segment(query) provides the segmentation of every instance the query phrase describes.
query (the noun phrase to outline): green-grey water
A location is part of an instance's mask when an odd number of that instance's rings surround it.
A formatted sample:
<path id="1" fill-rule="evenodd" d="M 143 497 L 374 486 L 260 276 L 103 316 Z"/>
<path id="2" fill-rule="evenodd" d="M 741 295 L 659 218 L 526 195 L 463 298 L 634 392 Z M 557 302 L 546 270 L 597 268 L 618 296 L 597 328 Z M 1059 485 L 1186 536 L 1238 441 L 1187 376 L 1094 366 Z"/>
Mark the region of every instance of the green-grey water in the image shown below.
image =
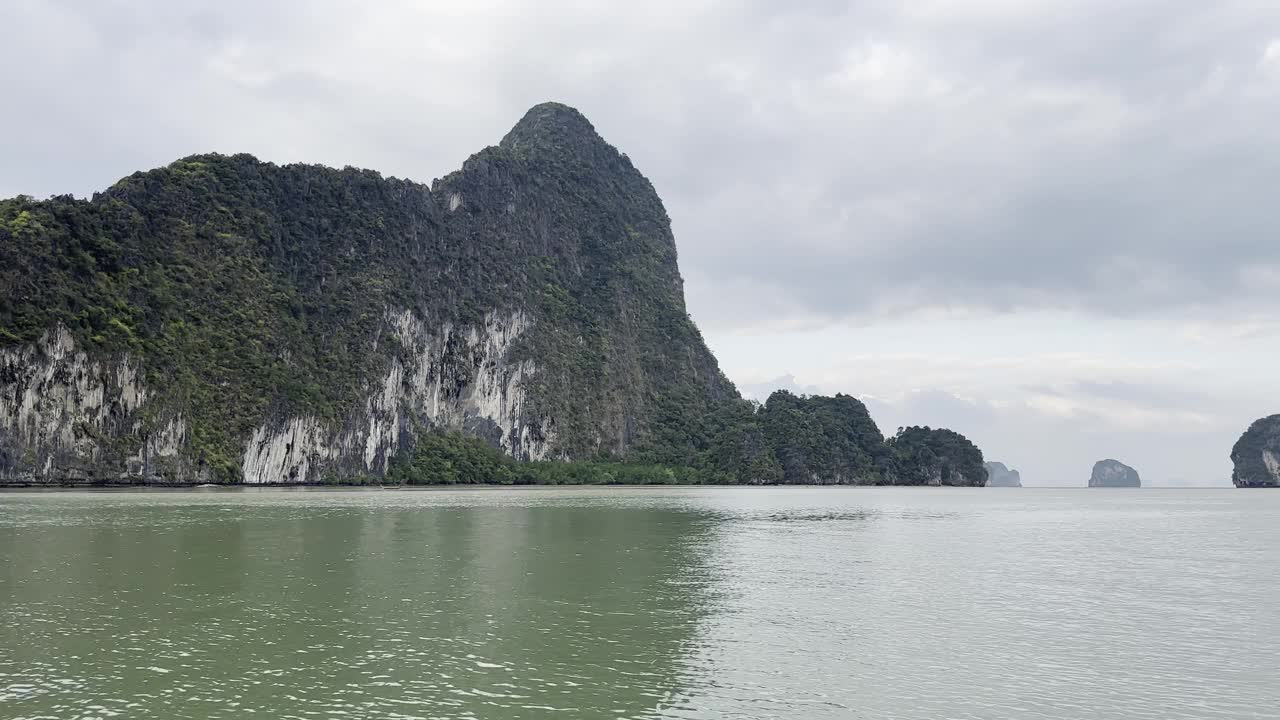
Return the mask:
<path id="1" fill-rule="evenodd" d="M 0 718 L 920 718 L 1273 718 L 1280 702 L 1280 492 L 1185 490 L 611 488 L 429 491 L 329 491 L 17 492 L 0 494 Z"/>

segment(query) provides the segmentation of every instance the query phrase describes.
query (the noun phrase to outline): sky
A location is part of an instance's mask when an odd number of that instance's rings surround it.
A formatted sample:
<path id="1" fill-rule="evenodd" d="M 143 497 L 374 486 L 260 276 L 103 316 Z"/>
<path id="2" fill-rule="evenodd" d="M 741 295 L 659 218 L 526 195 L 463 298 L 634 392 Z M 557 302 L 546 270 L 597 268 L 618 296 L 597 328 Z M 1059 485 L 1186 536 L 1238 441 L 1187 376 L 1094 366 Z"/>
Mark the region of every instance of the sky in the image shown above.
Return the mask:
<path id="1" fill-rule="evenodd" d="M 951 427 L 973 439 L 988 457 L 1020 470 L 1026 485 L 1084 485 L 1095 460 L 1113 457 L 1136 467 L 1147 485 L 1227 485 L 1230 447 L 1253 419 L 1280 411 L 1280 204 L 1280 3 L 1226 0 L 939 0 L 781 3 L 767 0 L 601 3 L 567 0 L 528 2 L 165 0 L 9 0 L 0 5 L 0 74 L 6 104 L 0 115 L 0 195 L 92 194 L 123 176 L 198 152 L 250 152 L 265 160 L 365 167 L 424 182 L 446 174 L 479 148 L 496 143 L 531 105 L 552 99 L 577 107 L 652 180 L 672 217 L 689 308 L 729 377 L 747 394 L 762 399 L 774 389 L 858 395 L 886 434 L 911 424 Z"/>

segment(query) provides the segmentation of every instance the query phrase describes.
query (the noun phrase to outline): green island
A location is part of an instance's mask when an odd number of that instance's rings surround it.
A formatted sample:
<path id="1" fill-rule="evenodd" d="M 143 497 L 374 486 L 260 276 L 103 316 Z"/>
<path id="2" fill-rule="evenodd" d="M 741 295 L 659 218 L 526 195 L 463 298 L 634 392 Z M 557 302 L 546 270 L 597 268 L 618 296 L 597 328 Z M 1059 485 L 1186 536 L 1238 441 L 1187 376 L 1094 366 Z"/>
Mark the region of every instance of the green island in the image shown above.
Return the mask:
<path id="1" fill-rule="evenodd" d="M 743 399 L 722 372 L 686 310 L 670 221 L 653 185 L 573 108 L 550 102 L 532 108 L 498 145 L 474 153 L 458 171 L 425 185 L 360 169 L 264 163 L 248 155 L 201 154 L 125 178 L 89 199 L 22 197 L 0 201 L 0 482 L 11 484 L 229 483 L 378 484 L 832 484 L 985 485 L 982 451 L 954 431 L 909 426 L 886 440 L 860 401 L 850 395 L 799 396 L 779 391 L 760 404 Z"/>

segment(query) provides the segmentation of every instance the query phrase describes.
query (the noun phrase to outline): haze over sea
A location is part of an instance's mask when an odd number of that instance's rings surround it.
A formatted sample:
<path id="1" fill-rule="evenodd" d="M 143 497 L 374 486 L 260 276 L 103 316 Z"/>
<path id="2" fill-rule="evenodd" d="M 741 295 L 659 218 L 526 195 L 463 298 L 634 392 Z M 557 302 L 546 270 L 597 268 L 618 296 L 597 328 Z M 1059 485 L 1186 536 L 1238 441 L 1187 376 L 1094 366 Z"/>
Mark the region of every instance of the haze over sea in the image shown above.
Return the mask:
<path id="1" fill-rule="evenodd" d="M 1273 717 L 1280 704 L 1280 559 L 1280 493 L 1206 489 L 1152 490 L 877 488 L 529 489 L 396 491 L 298 489 L 110 492 L 5 492 L 0 501 L 0 717 L 11 718 L 786 718 L 1235 719 Z"/>

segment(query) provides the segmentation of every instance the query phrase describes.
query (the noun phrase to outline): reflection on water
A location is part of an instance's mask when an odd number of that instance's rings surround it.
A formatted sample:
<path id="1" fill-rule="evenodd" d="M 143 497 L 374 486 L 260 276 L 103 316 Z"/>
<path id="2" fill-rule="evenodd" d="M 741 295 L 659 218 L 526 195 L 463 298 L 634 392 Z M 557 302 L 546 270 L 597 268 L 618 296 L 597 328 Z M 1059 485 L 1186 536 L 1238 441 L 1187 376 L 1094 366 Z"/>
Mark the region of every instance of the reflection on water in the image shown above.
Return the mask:
<path id="1" fill-rule="evenodd" d="M 4 527 L 4 622 L 0 645 L 0 716 L 243 717 L 252 710 L 272 718 L 344 713 L 359 717 L 525 717 L 559 708 L 592 717 L 636 716 L 659 705 L 675 689 L 677 662 L 703 612 L 699 555 L 705 526 L 690 512 L 497 504 L 398 507 L 394 502 L 371 503 L 369 496 L 326 495 L 319 506 L 297 507 L 289 496 L 241 504 L 242 494 L 190 502 L 180 496 L 79 497 L 45 495 L 39 498 L 4 496 L 20 527 Z M 438 495 L 413 496 L 414 504 Z"/>
<path id="2" fill-rule="evenodd" d="M 1280 598 L 1280 494 L 1225 491 L 1001 491 L 930 489 L 697 489 L 678 488 L 414 492 L 0 493 L 0 718 L 237 718 L 241 717 L 482 718 L 1270 718 L 1279 704 Z"/>

